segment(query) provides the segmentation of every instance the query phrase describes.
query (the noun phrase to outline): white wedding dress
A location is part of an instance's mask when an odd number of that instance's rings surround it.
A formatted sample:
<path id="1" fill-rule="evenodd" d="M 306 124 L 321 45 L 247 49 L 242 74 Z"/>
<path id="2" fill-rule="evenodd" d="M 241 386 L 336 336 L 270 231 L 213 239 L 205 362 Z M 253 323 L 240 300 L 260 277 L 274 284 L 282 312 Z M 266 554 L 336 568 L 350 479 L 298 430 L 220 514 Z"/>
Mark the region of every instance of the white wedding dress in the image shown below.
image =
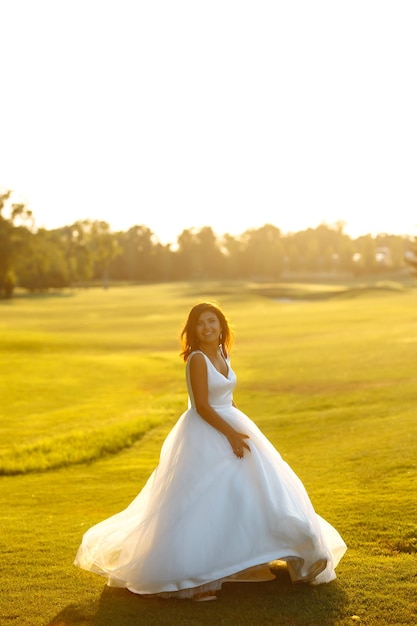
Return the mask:
<path id="1" fill-rule="evenodd" d="M 158 465 L 139 494 L 126 509 L 95 525 L 85 533 L 75 559 L 75 565 L 106 577 L 109 586 L 125 587 L 137 594 L 160 594 L 164 597 L 189 597 L 198 592 L 220 588 L 223 582 L 233 580 L 264 580 L 274 578 L 268 567 L 269 563 L 277 560 L 286 561 L 291 579 L 320 584 L 334 580 L 336 566 L 346 550 L 346 545 L 337 531 L 316 513 L 301 481 L 251 419 L 232 405 L 232 396 L 236 383 L 236 377 L 228 362 L 229 369 L 227 377 L 220 373 L 207 357 L 209 401 L 218 414 L 236 430 L 249 436 L 250 452 L 245 450 L 243 459 L 236 458 L 226 437 L 201 418 L 195 409 L 189 375 L 189 364 L 195 352 L 187 361 L 186 374 L 190 405 L 168 435 L 162 447 Z"/>

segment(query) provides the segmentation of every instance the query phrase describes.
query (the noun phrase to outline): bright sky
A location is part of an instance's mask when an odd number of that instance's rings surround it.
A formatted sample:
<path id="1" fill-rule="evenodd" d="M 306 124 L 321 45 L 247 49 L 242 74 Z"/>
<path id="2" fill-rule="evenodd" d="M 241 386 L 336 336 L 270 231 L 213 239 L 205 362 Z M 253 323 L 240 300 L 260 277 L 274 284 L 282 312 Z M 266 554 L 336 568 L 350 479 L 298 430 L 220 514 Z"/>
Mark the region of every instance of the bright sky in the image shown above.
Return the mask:
<path id="1" fill-rule="evenodd" d="M 52 228 L 88 218 L 106 220 L 115 231 L 137 224 L 148 226 L 163 243 L 175 241 L 184 228 L 211 226 L 217 234 L 238 234 L 271 222 L 286 232 L 343 220 L 350 235 L 384 232 L 415 235 L 417 230 L 417 6 L 416 0 L 87 0 L 0 0 L 0 186 L 13 189 L 30 204 L 37 225 Z"/>

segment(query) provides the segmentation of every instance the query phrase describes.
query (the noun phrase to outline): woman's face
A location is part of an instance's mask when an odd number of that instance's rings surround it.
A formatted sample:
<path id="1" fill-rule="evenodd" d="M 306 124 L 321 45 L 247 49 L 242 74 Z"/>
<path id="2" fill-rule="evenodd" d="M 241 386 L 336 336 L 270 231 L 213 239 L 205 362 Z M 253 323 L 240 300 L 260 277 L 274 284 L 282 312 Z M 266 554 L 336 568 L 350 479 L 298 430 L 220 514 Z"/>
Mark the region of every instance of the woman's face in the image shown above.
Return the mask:
<path id="1" fill-rule="evenodd" d="M 219 320 L 215 313 L 210 310 L 206 310 L 199 316 L 196 327 L 196 335 L 199 343 L 219 343 L 219 339 L 221 330 L 221 325 Z"/>

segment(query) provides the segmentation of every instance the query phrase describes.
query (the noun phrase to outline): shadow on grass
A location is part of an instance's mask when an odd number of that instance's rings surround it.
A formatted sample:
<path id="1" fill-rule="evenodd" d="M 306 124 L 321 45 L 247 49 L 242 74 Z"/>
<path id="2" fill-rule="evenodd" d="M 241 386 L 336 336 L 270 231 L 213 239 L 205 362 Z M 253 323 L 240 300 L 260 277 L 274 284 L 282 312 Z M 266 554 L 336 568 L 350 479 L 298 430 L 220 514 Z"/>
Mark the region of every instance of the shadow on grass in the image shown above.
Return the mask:
<path id="1" fill-rule="evenodd" d="M 275 581 L 258 583 L 226 583 L 218 594 L 217 602 L 200 603 L 184 600 L 143 599 L 124 589 L 117 589 L 106 587 L 98 601 L 86 606 L 69 605 L 56 616 L 47 626 L 136 626 L 140 624 L 151 626 L 173 625 L 178 626 L 212 626 L 218 624 L 225 626 L 247 625 L 312 626 L 312 625 L 331 626 L 342 620 L 345 614 L 346 594 L 337 581 L 315 587 L 301 584 L 292 584 L 286 572 L 277 572 Z"/>

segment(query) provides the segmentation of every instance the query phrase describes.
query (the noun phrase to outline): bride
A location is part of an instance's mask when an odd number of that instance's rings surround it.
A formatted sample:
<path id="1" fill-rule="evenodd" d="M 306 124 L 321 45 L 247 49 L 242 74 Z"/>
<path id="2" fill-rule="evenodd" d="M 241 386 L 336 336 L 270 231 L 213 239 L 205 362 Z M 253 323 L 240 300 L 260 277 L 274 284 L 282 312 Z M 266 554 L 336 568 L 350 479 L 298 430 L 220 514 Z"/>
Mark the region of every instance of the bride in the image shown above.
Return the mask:
<path id="1" fill-rule="evenodd" d="M 192 307 L 181 335 L 182 355 L 185 362 L 189 405 L 166 438 L 161 450 L 159 463 L 137 497 L 122 511 L 90 528 L 84 535 L 75 559 L 75 565 L 106 577 L 108 585 L 122 587 L 146 597 L 178 597 L 204 601 L 216 599 L 216 593 L 225 581 L 256 581 L 274 579 L 268 564 L 275 560 L 285 561 L 292 581 L 318 584 L 331 581 L 336 577 L 335 568 L 346 550 L 346 545 L 337 530 L 317 514 L 301 481 L 251 419 L 238 409 L 233 400 L 236 377 L 229 361 L 233 335 L 227 319 L 217 304 L 202 302 Z"/>

